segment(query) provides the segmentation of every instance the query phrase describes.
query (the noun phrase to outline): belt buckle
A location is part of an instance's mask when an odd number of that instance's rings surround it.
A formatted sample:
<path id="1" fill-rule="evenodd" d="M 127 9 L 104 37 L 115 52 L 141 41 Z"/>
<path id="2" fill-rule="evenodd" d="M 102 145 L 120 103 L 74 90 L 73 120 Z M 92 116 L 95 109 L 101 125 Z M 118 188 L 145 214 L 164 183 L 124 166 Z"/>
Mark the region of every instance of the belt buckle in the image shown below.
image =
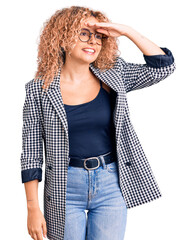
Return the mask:
<path id="1" fill-rule="evenodd" d="M 99 168 L 100 164 L 100 161 L 98 157 L 88 157 L 90 158 L 86 158 L 84 161 L 84 168 L 88 170 L 93 170 Z M 97 159 L 98 163 L 98 165 L 96 167 L 92 168 L 88 168 L 86 165 L 86 161 L 90 159 Z"/>

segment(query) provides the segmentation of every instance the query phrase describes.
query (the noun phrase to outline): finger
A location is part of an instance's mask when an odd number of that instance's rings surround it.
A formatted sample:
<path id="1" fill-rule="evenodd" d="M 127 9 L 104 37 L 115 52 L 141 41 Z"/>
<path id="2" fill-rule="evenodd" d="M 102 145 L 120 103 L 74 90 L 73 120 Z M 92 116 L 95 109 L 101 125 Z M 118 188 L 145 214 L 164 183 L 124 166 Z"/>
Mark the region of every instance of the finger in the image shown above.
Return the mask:
<path id="1" fill-rule="evenodd" d="M 111 24 L 105 23 L 94 23 L 94 26 L 96 27 L 100 27 L 103 28 L 101 27 L 106 28 L 111 27 Z"/>
<path id="2" fill-rule="evenodd" d="M 33 231 L 29 230 L 29 235 L 30 235 L 32 239 L 34 239 L 34 235 Z"/>
<path id="3" fill-rule="evenodd" d="M 35 232 L 34 234 L 33 232 L 32 237 L 34 240 L 39 240 L 37 238 L 37 234 Z"/>
<path id="4" fill-rule="evenodd" d="M 46 239 L 47 230 L 46 223 L 47 222 L 44 222 L 42 226 L 43 228 L 43 234 Z"/>
<path id="5" fill-rule="evenodd" d="M 96 31 L 100 33 L 102 33 L 109 36 L 110 35 L 108 30 L 102 29 L 97 29 Z"/>
<path id="6" fill-rule="evenodd" d="M 83 23 L 87 26 L 93 26 L 95 24 L 93 23 L 87 22 Z"/>
<path id="7" fill-rule="evenodd" d="M 96 23 L 86 22 L 85 24 L 90 27 L 110 27 L 110 24 L 106 23 Z"/>
<path id="8" fill-rule="evenodd" d="M 40 232 L 38 233 L 37 234 L 37 240 L 43 240 L 42 234 Z"/>

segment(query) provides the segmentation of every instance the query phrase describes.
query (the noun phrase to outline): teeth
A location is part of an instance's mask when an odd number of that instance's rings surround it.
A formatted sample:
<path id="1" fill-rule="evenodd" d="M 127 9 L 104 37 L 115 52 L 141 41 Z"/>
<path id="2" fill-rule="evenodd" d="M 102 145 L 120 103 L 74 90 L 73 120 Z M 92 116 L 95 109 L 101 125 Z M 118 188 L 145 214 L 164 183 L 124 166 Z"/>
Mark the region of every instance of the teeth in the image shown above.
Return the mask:
<path id="1" fill-rule="evenodd" d="M 94 52 L 94 50 L 92 49 L 82 49 L 89 52 Z"/>

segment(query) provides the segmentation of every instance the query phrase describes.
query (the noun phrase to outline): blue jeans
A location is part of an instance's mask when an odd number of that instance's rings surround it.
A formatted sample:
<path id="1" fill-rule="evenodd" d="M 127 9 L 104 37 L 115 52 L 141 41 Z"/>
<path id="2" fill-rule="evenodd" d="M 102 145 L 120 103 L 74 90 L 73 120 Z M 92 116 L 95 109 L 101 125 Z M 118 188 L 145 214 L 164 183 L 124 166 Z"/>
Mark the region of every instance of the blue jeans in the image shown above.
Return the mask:
<path id="1" fill-rule="evenodd" d="M 68 169 L 67 188 L 66 199 L 66 212 L 64 240 L 123 240 L 125 232 L 127 216 L 127 208 L 119 186 L 117 162 L 113 162 L 106 165 L 103 157 L 101 155 L 101 160 L 103 165 L 96 169 L 88 171 L 84 168 L 69 166 Z M 88 210 L 86 215 L 85 210 Z"/>

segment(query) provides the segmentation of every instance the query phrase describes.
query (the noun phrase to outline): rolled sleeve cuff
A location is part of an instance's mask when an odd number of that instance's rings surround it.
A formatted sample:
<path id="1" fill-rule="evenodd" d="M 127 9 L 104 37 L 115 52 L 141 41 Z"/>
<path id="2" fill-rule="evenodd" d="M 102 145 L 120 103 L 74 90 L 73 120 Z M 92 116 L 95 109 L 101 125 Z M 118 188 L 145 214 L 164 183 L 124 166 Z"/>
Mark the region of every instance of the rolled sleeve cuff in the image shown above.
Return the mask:
<path id="1" fill-rule="evenodd" d="M 37 179 L 38 179 L 39 182 L 43 181 L 42 180 L 42 169 L 40 168 L 34 168 L 32 169 L 23 170 L 21 171 L 21 175 L 22 183 L 23 183 Z"/>
<path id="2" fill-rule="evenodd" d="M 156 68 L 165 67 L 170 65 L 174 62 L 174 58 L 172 53 L 169 49 L 160 47 L 165 53 L 167 55 L 152 55 L 148 56 L 143 54 L 143 56 L 148 66 Z"/>

